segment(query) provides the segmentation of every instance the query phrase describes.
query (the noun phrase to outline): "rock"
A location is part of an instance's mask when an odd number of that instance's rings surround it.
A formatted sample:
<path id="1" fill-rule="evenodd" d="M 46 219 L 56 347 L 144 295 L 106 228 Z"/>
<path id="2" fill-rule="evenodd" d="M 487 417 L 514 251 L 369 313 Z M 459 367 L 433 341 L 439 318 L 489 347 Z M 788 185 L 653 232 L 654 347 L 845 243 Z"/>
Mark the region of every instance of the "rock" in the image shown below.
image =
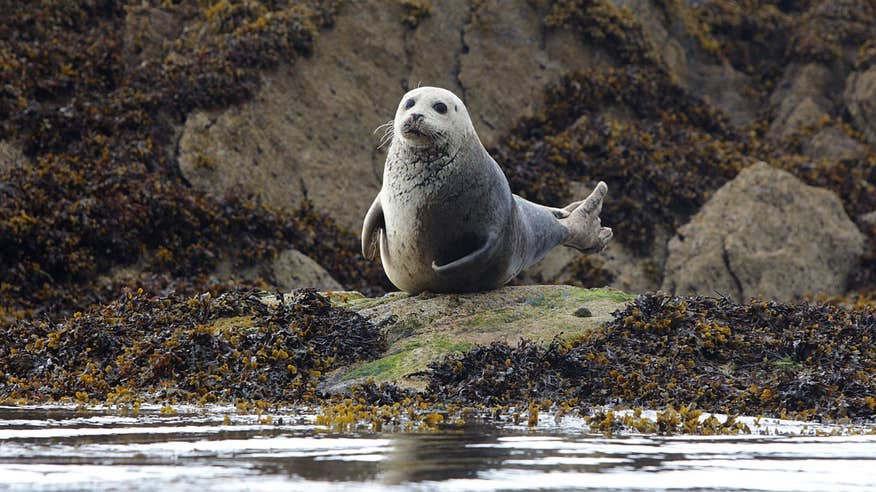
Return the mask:
<path id="1" fill-rule="evenodd" d="M 0 171 L 7 169 L 10 169 L 23 166 L 27 161 L 20 148 L 6 141 L 0 141 Z"/>
<path id="2" fill-rule="evenodd" d="M 856 127 L 863 133 L 870 145 L 876 146 L 876 65 L 865 71 L 852 72 L 846 82 L 846 88 L 844 94 L 845 103 Z"/>
<path id="3" fill-rule="evenodd" d="M 752 84 L 751 77 L 735 69 L 730 63 L 718 61 L 715 56 L 703 49 L 700 42 L 692 37 L 686 24 L 684 18 L 690 14 L 681 5 L 670 2 L 654 2 L 650 0 L 611 0 L 615 7 L 629 9 L 641 24 L 644 33 L 670 73 L 680 86 L 713 105 L 725 113 L 733 124 L 740 126 L 753 122 L 759 110 L 754 100 L 746 95 L 746 88 Z"/>
<path id="4" fill-rule="evenodd" d="M 222 193 L 234 190 L 257 195 L 264 203 L 276 208 L 295 208 L 306 195 L 320 209 L 326 210 L 343 226 L 356 230 L 379 187 L 384 153 L 376 149 L 379 140 L 371 131 L 392 117 L 410 72 L 405 45 L 401 6 L 371 0 L 360 7 L 341 9 L 332 29 L 323 32 L 315 39 L 312 57 L 297 60 L 293 66 L 283 66 L 263 77 L 261 88 L 252 100 L 236 107 L 214 112 L 195 112 L 188 117 L 180 142 L 179 164 L 183 175 L 196 187 Z"/>
<path id="5" fill-rule="evenodd" d="M 802 153 L 814 160 L 827 160 L 831 161 L 865 159 L 868 153 L 868 147 L 844 132 L 838 126 L 832 125 L 821 129 L 802 143 Z"/>
<path id="6" fill-rule="evenodd" d="M 135 67 L 145 60 L 161 59 L 162 55 L 166 52 L 165 43 L 171 42 L 177 38 L 183 27 L 183 21 L 177 16 L 159 8 L 144 5 L 135 6 L 127 6 L 123 39 L 126 58 L 129 67 Z"/>
<path id="7" fill-rule="evenodd" d="M 822 117 L 829 116 L 834 104 L 827 95 L 835 91 L 836 81 L 833 72 L 823 64 L 817 63 L 801 65 L 792 65 L 787 68 L 782 79 L 769 98 L 772 106 L 776 107 L 775 114 L 770 126 L 769 136 L 774 139 L 781 139 L 809 125 L 816 125 Z"/>
<path id="8" fill-rule="evenodd" d="M 629 292 L 652 292 L 661 287 L 662 269 L 666 256 L 666 244 L 670 235 L 666 229 L 658 228 L 651 253 L 643 257 L 634 254 L 614 239 L 603 252 L 593 255 L 585 255 L 573 249 L 562 247 L 555 248 L 541 261 L 523 272 L 520 277 L 520 282 L 524 284 L 582 284 L 589 287 L 609 287 Z M 580 269 L 594 267 L 603 271 L 603 275 L 598 275 L 595 281 Z M 604 275 L 610 279 L 607 283 L 597 279 Z"/>
<path id="9" fill-rule="evenodd" d="M 872 228 L 876 228 L 876 210 L 868 213 L 860 215 L 858 218 L 859 223 L 866 227 Z"/>
<path id="10" fill-rule="evenodd" d="M 313 260 L 296 249 L 290 249 L 280 252 L 272 263 L 270 276 L 273 280 L 273 285 L 282 290 L 289 290 L 308 287 L 323 291 L 338 291 L 343 290 L 343 286 L 336 281 L 325 269 Z"/>
<path id="11" fill-rule="evenodd" d="M 425 293 L 415 296 L 397 292 L 378 298 L 366 298 L 356 293 L 332 293 L 333 301 L 352 309 L 374 322 L 396 319 L 388 326 L 386 334 L 389 347 L 382 358 L 356 366 L 342 368 L 328 375 L 326 388 L 334 391 L 371 377 L 377 382 L 391 381 L 402 386 L 422 389 L 423 381 L 417 378 L 418 373 L 425 370 L 430 362 L 450 353 L 468 349 L 477 344 L 487 344 L 498 341 L 516 344 L 521 337 L 547 343 L 556 337 L 568 339 L 578 336 L 611 319 L 610 314 L 635 297 L 613 289 L 585 289 L 568 286 L 532 286 L 507 287 L 488 292 L 459 295 L 437 295 Z M 590 313 L 586 318 L 584 309 Z"/>
<path id="12" fill-rule="evenodd" d="M 251 101 L 220 111 L 198 111 L 189 115 L 180 139 L 178 162 L 183 175 L 193 186 L 220 194 L 231 193 L 253 194 L 273 208 L 294 208 L 306 196 L 343 226 L 355 231 L 361 226 L 361 219 L 380 187 L 385 151 L 376 148 L 380 139 L 371 131 L 392 118 L 399 100 L 406 90 L 421 84 L 446 87 L 465 99 L 482 139 L 489 146 L 522 115 L 530 114 L 542 104 L 544 85 L 571 70 L 582 69 L 591 64 L 587 49 L 563 30 L 544 34 L 538 14 L 527 0 L 470 2 L 463 0 L 432 0 L 430 15 L 421 19 L 414 30 L 401 23 L 406 16 L 400 3 L 368 0 L 340 8 L 332 29 L 321 32 L 314 42 L 313 55 L 264 75 L 261 88 Z"/>
<path id="13" fill-rule="evenodd" d="M 463 37 L 467 53 L 460 57 L 459 82 L 465 92 L 459 96 L 464 100 L 483 143 L 488 149 L 498 143 L 498 138 L 509 131 L 520 117 L 534 114 L 541 106 L 545 85 L 571 70 L 583 69 L 593 64 L 594 55 L 573 33 L 561 30 L 545 32 L 541 17 L 530 2 L 523 0 L 486 0 L 477 4 L 464 28 Z"/>
<path id="14" fill-rule="evenodd" d="M 679 229 L 678 234 L 670 242 L 663 289 L 679 294 L 726 295 L 737 301 L 743 301 L 754 296 L 790 301 L 805 293 L 823 293 L 838 295 L 844 292 L 849 274 L 857 265 L 864 246 L 864 238 L 846 214 L 840 201 L 833 192 L 805 185 L 792 175 L 761 162 L 743 170 L 734 180 L 718 190 L 689 223 Z"/>
<path id="15" fill-rule="evenodd" d="M 752 83 L 751 78 L 743 73 L 735 69 L 727 62 L 721 64 L 707 63 L 698 59 L 690 59 L 681 82 L 683 87 L 706 102 L 722 110 L 728 117 L 731 123 L 741 127 L 754 121 L 758 110 L 754 99 L 746 95 L 746 87 Z"/>

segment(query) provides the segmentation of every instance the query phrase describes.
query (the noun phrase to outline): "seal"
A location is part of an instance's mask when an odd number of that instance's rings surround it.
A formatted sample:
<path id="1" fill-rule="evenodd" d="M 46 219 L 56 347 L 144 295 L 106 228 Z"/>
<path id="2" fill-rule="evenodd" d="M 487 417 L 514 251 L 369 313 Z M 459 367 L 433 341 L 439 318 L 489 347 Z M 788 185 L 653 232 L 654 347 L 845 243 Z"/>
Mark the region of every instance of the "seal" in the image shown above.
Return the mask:
<path id="1" fill-rule="evenodd" d="M 612 236 L 611 228 L 601 226 L 599 215 L 608 187 L 601 181 L 588 197 L 562 208 L 549 207 L 534 203 L 512 194 L 506 176 L 481 143 L 465 106 L 457 96 L 448 90 L 432 87 L 420 87 L 405 94 L 387 131 L 391 141 L 384 169 L 382 188 L 365 215 L 362 234 L 362 252 L 365 257 L 374 260 L 378 246 L 383 267 L 391 282 L 401 290 L 414 294 L 422 292 L 471 292 L 500 288 L 527 267 L 539 261 L 553 248 L 561 244 L 587 253 L 602 251 Z"/>

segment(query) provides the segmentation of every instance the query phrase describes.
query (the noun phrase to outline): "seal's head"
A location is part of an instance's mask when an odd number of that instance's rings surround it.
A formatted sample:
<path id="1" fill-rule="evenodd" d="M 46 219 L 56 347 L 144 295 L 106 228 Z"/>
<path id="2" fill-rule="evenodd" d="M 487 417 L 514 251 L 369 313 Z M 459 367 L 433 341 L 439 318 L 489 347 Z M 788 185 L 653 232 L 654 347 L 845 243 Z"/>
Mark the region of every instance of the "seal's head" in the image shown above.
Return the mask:
<path id="1" fill-rule="evenodd" d="M 417 148 L 458 148 L 466 138 L 475 133 L 471 120 L 463 103 L 456 95 L 445 89 L 433 87 L 420 87 L 406 93 L 400 103 L 393 124 L 393 133 L 399 141 L 393 142 Z"/>

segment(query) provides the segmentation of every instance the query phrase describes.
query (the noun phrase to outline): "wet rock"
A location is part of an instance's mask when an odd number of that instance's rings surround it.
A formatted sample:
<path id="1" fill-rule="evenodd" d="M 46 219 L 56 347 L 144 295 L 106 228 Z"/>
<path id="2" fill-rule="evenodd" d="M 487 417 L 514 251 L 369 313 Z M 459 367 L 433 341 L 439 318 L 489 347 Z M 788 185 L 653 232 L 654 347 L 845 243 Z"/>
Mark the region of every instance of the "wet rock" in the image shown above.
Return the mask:
<path id="1" fill-rule="evenodd" d="M 343 290 L 343 286 L 336 281 L 325 269 L 313 260 L 296 249 L 289 249 L 279 253 L 272 263 L 271 268 L 271 276 L 276 287 L 282 290 L 289 290 L 303 288 L 314 288 L 321 291 L 338 291 Z"/>
<path id="2" fill-rule="evenodd" d="M 737 178 L 718 190 L 712 198 L 670 242 L 663 289 L 680 294 L 725 295 L 738 301 L 757 296 L 782 300 L 790 300 L 805 293 L 821 292 L 837 296 L 844 291 L 849 274 L 856 267 L 863 250 L 864 238 L 846 214 L 841 203 L 833 192 L 805 185 L 789 173 L 775 169 L 761 162 L 742 171 Z"/>
<path id="3" fill-rule="evenodd" d="M 876 346 L 868 342 L 876 335 L 876 313 L 871 309 L 845 309 L 834 305 L 814 303 L 780 303 L 756 299 L 744 304 L 707 297 L 675 297 L 660 293 L 641 295 L 613 315 L 610 321 L 577 340 L 540 345 L 523 340 L 515 344 L 497 342 L 446 357 L 430 366 L 428 393 L 433 400 L 468 405 L 497 405 L 536 401 L 548 398 L 561 402 L 572 397 L 584 408 L 608 404 L 629 407 L 661 408 L 666 406 L 687 409 L 690 431 L 707 421 L 698 418 L 702 411 L 749 415 L 790 416 L 806 420 L 833 418 L 868 420 L 874 418 L 876 379 L 868 377 L 876 368 Z M 608 429 L 614 422 L 610 414 L 598 416 Z M 720 429 L 710 429 L 707 434 L 726 433 Z"/>
<path id="4" fill-rule="evenodd" d="M 286 296 L 282 305 L 255 291 L 233 290 L 216 296 L 206 293 L 195 296 L 178 295 L 154 296 L 139 290 L 106 305 L 96 305 L 58 324 L 32 320 L 0 328 L 6 344 L 0 355 L 0 373 L 8 376 L 0 384 L 0 397 L 5 401 L 21 399 L 34 402 L 69 401 L 117 404 L 147 401 L 175 402 L 234 402 L 264 400 L 287 403 L 310 400 L 322 371 L 361 360 L 372 360 L 386 348 L 381 327 L 348 310 L 339 308 L 311 289 L 298 290 Z"/>
<path id="5" fill-rule="evenodd" d="M 571 339 L 610 320 L 612 312 L 622 308 L 633 296 L 611 289 L 586 289 L 569 286 L 510 286 L 490 292 L 459 295 L 437 295 L 425 293 L 417 296 L 395 293 L 379 298 L 365 298 L 360 295 L 345 293 L 332 295 L 336 303 L 354 310 L 377 325 L 386 325 L 385 332 L 389 347 L 381 358 L 367 363 L 340 369 L 329 376 L 324 387 L 338 389 L 371 377 L 377 382 L 390 381 L 405 387 L 423 388 L 422 376 L 429 363 L 445 355 L 496 342 L 516 343 L 522 337 L 546 344 L 556 337 Z M 591 315 L 582 318 L 583 309 L 587 309 Z"/>
<path id="6" fill-rule="evenodd" d="M 853 119 L 855 125 L 865 136 L 871 145 L 876 145 L 876 67 L 872 67 L 867 70 L 853 72 L 846 81 L 846 89 L 844 95 L 846 106 Z"/>

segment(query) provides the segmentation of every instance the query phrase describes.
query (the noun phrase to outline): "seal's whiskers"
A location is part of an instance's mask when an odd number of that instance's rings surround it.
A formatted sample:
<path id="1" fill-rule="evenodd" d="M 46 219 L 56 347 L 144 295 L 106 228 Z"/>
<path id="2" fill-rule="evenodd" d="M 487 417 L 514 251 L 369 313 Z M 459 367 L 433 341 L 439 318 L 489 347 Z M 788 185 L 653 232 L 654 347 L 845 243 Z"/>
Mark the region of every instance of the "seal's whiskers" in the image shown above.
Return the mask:
<path id="1" fill-rule="evenodd" d="M 376 147 L 379 149 L 386 145 L 390 141 L 391 141 L 394 133 L 393 130 L 394 120 L 389 121 L 380 125 L 374 130 L 374 134 L 381 130 L 384 132 L 381 137 L 379 145 Z"/>

